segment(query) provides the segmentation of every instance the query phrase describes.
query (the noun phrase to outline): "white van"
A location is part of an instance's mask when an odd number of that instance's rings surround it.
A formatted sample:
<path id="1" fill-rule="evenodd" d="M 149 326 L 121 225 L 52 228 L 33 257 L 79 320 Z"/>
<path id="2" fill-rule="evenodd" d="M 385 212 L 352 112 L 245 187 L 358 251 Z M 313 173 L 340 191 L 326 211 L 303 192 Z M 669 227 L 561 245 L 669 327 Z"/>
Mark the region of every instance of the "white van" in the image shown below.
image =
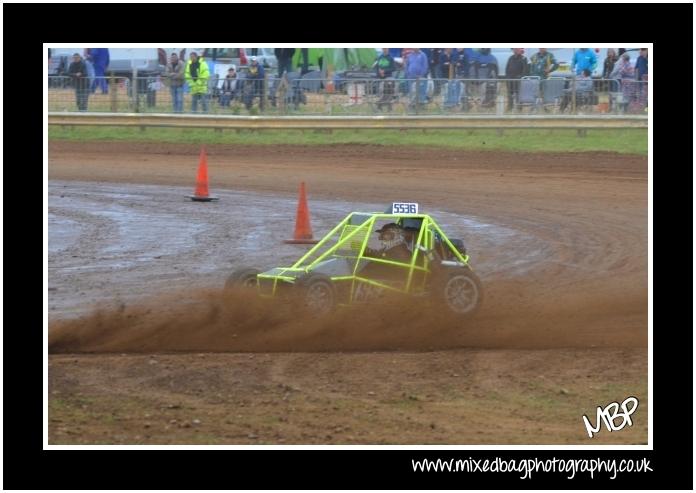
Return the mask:
<path id="1" fill-rule="evenodd" d="M 214 62 L 229 65 L 235 65 L 238 70 L 243 70 L 248 64 L 248 58 L 251 56 L 256 56 L 260 64 L 269 69 L 273 69 L 277 68 L 277 60 L 274 54 L 274 48 L 205 48 L 203 52 L 203 56 L 207 62 Z"/>

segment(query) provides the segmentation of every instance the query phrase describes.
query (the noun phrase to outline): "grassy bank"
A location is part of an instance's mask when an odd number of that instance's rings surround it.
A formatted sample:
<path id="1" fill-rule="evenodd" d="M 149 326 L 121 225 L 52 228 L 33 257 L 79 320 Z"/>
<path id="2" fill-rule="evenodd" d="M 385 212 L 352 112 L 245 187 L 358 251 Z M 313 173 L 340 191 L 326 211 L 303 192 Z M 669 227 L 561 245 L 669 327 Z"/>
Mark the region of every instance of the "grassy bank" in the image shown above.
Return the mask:
<path id="1" fill-rule="evenodd" d="M 294 130 L 233 130 L 148 128 L 144 130 L 119 127 L 71 127 L 51 126 L 49 130 L 49 139 L 62 140 L 96 141 L 101 140 L 120 141 L 173 142 L 187 143 L 265 145 L 284 144 L 307 145 L 354 144 L 369 144 L 457 148 L 475 150 L 495 150 L 525 152 L 579 152 L 602 151 L 646 155 L 648 150 L 648 134 L 646 129 L 606 130 L 588 130 L 585 136 L 579 136 L 575 130 L 506 130 L 501 134 L 494 130 L 376 130 L 336 130 L 332 131 Z"/>

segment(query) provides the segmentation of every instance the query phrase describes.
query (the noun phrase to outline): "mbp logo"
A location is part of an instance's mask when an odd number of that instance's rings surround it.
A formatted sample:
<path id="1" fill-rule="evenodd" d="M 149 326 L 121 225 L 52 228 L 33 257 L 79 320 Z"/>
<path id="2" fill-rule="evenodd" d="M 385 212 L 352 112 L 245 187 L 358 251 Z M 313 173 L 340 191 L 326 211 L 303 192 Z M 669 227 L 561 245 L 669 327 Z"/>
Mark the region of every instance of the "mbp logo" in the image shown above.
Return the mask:
<path id="1" fill-rule="evenodd" d="M 602 421 L 604 421 L 606 428 L 610 431 L 619 431 L 627 425 L 632 426 L 631 416 L 637 409 L 639 402 L 636 397 L 630 396 L 623 401 L 620 405 L 616 402 L 611 403 L 604 408 L 598 405 L 596 415 L 596 427 L 592 426 L 587 416 L 583 415 L 583 420 L 590 439 L 595 434 L 599 432 L 601 428 Z M 621 418 L 622 420 L 619 426 L 615 425 L 616 418 Z M 623 411 L 619 413 L 619 407 Z"/>

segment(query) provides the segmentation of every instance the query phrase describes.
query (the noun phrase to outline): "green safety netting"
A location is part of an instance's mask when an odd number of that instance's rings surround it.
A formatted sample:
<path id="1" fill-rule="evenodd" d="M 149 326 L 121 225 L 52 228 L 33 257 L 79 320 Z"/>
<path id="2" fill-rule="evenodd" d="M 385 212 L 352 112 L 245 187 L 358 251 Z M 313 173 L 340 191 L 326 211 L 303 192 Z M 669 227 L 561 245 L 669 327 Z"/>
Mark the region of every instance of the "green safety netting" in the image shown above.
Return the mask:
<path id="1" fill-rule="evenodd" d="M 323 70 L 327 70 L 331 73 L 355 68 L 360 69 L 370 69 L 377 57 L 377 51 L 372 48 L 308 48 L 308 65 L 311 67 L 319 67 L 321 58 L 321 66 Z M 293 57 L 293 67 L 301 67 L 303 62 L 302 57 L 302 49 L 298 48 Z"/>

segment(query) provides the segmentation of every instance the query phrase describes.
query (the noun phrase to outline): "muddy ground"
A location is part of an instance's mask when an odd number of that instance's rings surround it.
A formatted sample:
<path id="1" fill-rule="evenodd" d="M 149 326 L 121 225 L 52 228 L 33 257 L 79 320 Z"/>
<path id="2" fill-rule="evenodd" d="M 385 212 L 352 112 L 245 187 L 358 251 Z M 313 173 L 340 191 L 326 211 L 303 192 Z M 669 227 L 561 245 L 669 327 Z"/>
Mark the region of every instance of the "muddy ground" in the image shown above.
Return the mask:
<path id="1" fill-rule="evenodd" d="M 214 146 L 207 148 L 211 192 L 222 200 L 208 204 L 193 203 L 184 197 L 192 192 L 200 149 L 193 145 L 50 142 L 48 174 L 49 443 L 148 444 L 547 444 L 647 443 L 647 158 L 609 153 L 525 154 L 363 146 Z M 485 289 L 485 302 L 477 318 L 465 324 L 441 314 L 423 313 L 418 303 L 394 303 L 368 311 L 345 310 L 320 320 L 308 320 L 290 305 L 270 306 L 243 293 L 222 293 L 220 289 L 231 270 L 243 266 L 269 268 L 295 259 L 305 248 L 281 243 L 292 234 L 298 183 L 307 182 L 313 230 L 319 237 L 351 210 L 384 210 L 391 201 L 417 201 L 455 236 L 463 237 Z M 629 395 L 640 398 L 633 426 L 588 438 L 581 418 Z"/>

